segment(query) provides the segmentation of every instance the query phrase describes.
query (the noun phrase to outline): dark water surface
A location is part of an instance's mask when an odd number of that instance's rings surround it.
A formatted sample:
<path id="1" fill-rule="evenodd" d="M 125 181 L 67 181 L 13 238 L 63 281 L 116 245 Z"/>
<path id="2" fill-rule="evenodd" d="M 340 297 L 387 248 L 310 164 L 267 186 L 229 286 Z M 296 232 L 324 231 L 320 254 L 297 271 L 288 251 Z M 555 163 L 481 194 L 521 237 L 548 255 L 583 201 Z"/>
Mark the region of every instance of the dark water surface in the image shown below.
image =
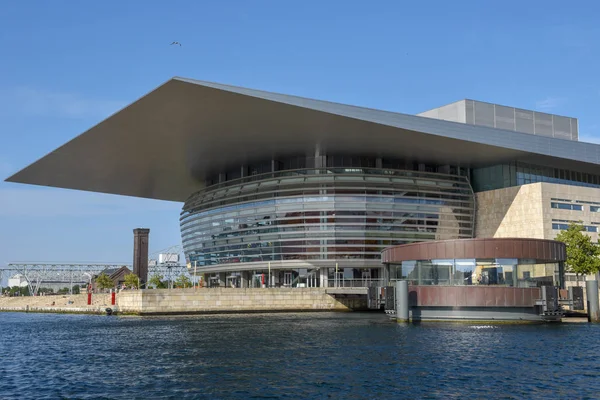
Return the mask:
<path id="1" fill-rule="evenodd" d="M 392 323 L 382 314 L 285 314 L 238 316 L 158 317 L 130 317 L 0 313 L 0 398 L 50 398 L 126 399 L 183 398 L 344 398 L 600 398 L 600 326 L 584 324 L 542 325 L 503 325 L 493 326 L 435 323 L 408 326 Z"/>

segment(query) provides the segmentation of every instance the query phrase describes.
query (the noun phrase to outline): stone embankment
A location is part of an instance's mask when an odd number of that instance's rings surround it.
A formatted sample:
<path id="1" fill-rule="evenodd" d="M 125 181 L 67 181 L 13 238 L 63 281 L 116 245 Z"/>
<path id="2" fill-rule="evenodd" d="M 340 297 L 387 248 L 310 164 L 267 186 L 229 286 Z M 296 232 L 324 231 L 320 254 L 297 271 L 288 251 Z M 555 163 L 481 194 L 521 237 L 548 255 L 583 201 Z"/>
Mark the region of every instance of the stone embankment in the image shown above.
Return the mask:
<path id="1" fill-rule="evenodd" d="M 94 294 L 92 297 L 92 305 L 87 305 L 87 294 L 81 294 L 77 295 L 28 296 L 16 297 L 0 297 L 0 311 L 29 312 L 68 313 L 105 313 L 106 307 L 112 307 L 110 304 L 111 301 L 110 294 Z"/>
<path id="2" fill-rule="evenodd" d="M 204 288 L 197 289 L 155 290 L 132 291 L 119 293 L 117 297 L 117 307 L 119 312 L 144 315 L 159 314 L 197 314 L 220 313 L 259 312 L 340 311 L 348 311 L 366 309 L 366 298 L 356 296 L 339 298 L 327 294 L 325 288 L 280 288 L 262 289 Z"/>
<path id="3" fill-rule="evenodd" d="M 93 305 L 87 305 L 87 295 L 4 297 L 0 297 L 0 311 L 75 313 L 104 314 L 107 307 L 123 314 L 152 315 L 167 314 L 198 314 L 221 313 L 266 312 L 331 311 L 349 311 L 366 309 L 366 297 L 353 295 L 337 298 L 327 293 L 325 288 L 280 288 L 264 289 L 198 288 L 196 289 L 183 289 L 125 290 L 116 294 L 116 305 L 112 307 L 110 294 L 93 294 Z"/>

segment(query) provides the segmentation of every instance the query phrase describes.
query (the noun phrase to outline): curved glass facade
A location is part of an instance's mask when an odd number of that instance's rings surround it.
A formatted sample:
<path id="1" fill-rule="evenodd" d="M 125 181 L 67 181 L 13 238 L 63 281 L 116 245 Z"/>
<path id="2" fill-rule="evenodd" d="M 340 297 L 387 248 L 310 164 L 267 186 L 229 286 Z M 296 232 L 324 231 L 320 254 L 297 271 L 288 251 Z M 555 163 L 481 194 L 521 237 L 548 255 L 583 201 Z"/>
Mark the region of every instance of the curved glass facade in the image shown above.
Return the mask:
<path id="1" fill-rule="evenodd" d="M 185 204 L 180 219 L 184 250 L 188 259 L 200 267 L 238 263 L 295 260 L 378 260 L 382 249 L 388 246 L 420 241 L 466 238 L 473 238 L 474 195 L 466 177 L 461 175 L 378 168 L 329 168 L 297 169 L 259 174 L 215 184 L 191 196 Z"/>
<path id="2" fill-rule="evenodd" d="M 532 259 L 440 259 L 436 260 L 414 260 L 402 261 L 400 265 L 392 265 L 390 273 L 393 279 L 408 280 L 410 285 L 492 285 L 516 287 L 538 287 L 545 285 L 562 287 L 564 269 L 561 262 L 547 263 Z"/>

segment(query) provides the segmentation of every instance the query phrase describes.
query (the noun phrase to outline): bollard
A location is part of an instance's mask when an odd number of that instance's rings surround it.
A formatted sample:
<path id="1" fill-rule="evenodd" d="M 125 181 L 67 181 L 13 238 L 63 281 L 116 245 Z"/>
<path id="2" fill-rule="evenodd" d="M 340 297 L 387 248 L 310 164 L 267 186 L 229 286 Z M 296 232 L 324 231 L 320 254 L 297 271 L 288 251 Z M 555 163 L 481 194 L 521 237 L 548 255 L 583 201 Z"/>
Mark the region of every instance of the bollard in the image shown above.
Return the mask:
<path id="1" fill-rule="evenodd" d="M 596 323 L 600 322 L 600 310 L 598 292 L 598 280 L 592 280 L 590 281 L 586 281 L 586 292 L 587 302 L 588 318 L 588 322 L 592 322 Z"/>
<path id="2" fill-rule="evenodd" d="M 91 291 L 88 291 L 88 295 L 87 304 L 90 305 L 92 304 L 92 295 Z"/>
<path id="3" fill-rule="evenodd" d="M 409 322 L 409 300 L 408 281 L 397 281 L 395 290 L 396 312 L 396 318 L 397 322 Z"/>
<path id="4" fill-rule="evenodd" d="M 116 303 L 116 292 L 117 291 L 113 290 L 111 292 L 111 305 L 115 305 Z"/>

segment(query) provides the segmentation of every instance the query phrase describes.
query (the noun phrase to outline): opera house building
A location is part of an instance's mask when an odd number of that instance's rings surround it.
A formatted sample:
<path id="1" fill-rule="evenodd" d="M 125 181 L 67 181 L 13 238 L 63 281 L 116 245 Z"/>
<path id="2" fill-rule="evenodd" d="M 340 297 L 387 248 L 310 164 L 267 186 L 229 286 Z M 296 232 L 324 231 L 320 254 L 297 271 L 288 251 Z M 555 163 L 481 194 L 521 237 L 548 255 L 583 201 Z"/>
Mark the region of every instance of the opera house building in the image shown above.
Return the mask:
<path id="1" fill-rule="evenodd" d="M 414 115 L 359 107 L 175 77 L 8 179 L 14 182 L 182 202 L 180 225 L 185 256 L 210 286 L 261 287 L 361 287 L 405 278 L 416 286 L 491 286 L 525 288 L 537 287 L 542 282 L 563 287 L 565 248 L 552 239 L 572 221 L 579 221 L 597 241 L 600 222 L 600 146 L 578 141 L 578 119 L 470 100 L 464 100 Z"/>

